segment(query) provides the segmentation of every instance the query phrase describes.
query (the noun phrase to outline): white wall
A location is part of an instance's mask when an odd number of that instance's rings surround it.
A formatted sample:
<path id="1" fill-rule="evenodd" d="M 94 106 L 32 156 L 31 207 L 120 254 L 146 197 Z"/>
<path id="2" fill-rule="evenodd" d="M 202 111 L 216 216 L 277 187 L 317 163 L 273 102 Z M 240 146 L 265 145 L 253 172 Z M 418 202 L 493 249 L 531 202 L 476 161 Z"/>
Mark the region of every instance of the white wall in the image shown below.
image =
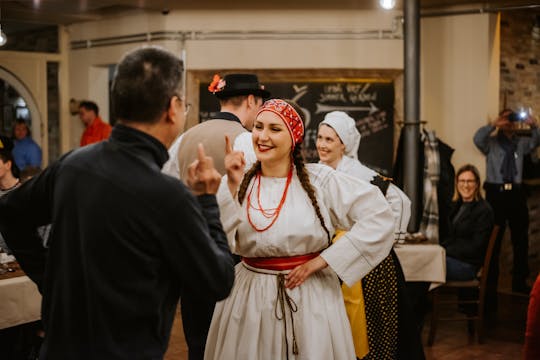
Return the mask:
<path id="1" fill-rule="evenodd" d="M 492 118 L 497 114 L 499 106 L 499 45 L 498 16 L 493 14 L 470 15 L 424 18 L 421 23 L 421 119 L 427 121 L 428 128 L 434 130 L 441 139 L 456 150 L 453 157 L 453 163 L 456 168 L 466 163 L 471 163 L 477 166 L 484 177 L 485 171 L 485 158 L 475 147 L 472 140 L 474 133 L 480 126 L 485 125 L 488 118 Z"/>
<path id="2" fill-rule="evenodd" d="M 244 40 L 234 39 L 212 40 L 161 41 L 151 43 L 163 46 L 179 54 L 184 46 L 186 51 L 186 65 L 188 70 L 215 70 L 256 68 L 261 69 L 322 68 L 403 69 L 403 42 L 398 39 L 364 39 L 360 40 L 332 39 L 293 40 L 286 32 L 313 32 L 378 31 L 391 29 L 393 18 L 399 14 L 395 12 L 367 11 L 327 11 L 305 10 L 298 11 L 191 11 L 166 15 L 133 13 L 118 18 L 78 24 L 70 26 L 71 41 L 78 41 L 137 34 L 155 31 L 203 32 L 228 31 L 273 31 L 277 33 L 273 39 Z M 70 83 L 71 97 L 78 99 L 88 98 L 96 100 L 102 110 L 105 106 L 105 98 L 97 99 L 108 88 L 104 77 L 95 76 L 96 68 L 117 63 L 125 52 L 142 44 L 121 45 L 70 50 Z M 77 145 L 83 127 L 77 123 L 71 132 L 73 148 Z"/>
<path id="3" fill-rule="evenodd" d="M 398 39 L 329 39 L 293 40 L 286 33 L 303 31 L 334 32 L 377 30 L 391 30 L 396 12 L 366 11 L 329 11 L 305 10 L 301 11 L 190 11 L 166 15 L 136 13 L 113 19 L 77 24 L 70 27 L 71 41 L 77 41 L 157 31 L 203 32 L 230 31 L 272 31 L 283 34 L 271 39 L 240 39 L 168 41 L 152 42 L 166 47 L 178 54 L 185 45 L 187 57 L 187 70 L 266 69 L 346 69 L 403 69 L 403 41 Z M 496 114 L 498 107 L 498 86 L 499 40 L 496 14 L 469 15 L 423 18 L 421 24 L 421 119 L 429 122 L 429 128 L 434 129 L 441 139 L 456 149 L 453 160 L 456 167 L 469 161 L 484 170 L 484 159 L 471 142 L 475 130 L 486 122 L 487 117 Z M 70 51 L 70 90 L 74 98 L 90 98 L 106 90 L 105 77 L 93 77 L 96 67 L 117 63 L 124 52 L 141 44 L 128 44 Z M 82 129 L 79 124 L 72 132 L 73 146 L 77 144 Z M 104 98 L 99 104 L 102 109 L 105 105 Z"/>
<path id="4" fill-rule="evenodd" d="M 93 66 L 89 68 L 89 84 L 88 88 L 89 98 L 99 104 L 99 111 L 102 118 L 105 122 L 110 122 L 107 115 L 109 112 L 109 92 L 108 88 L 109 72 L 109 68 L 106 66 Z"/>

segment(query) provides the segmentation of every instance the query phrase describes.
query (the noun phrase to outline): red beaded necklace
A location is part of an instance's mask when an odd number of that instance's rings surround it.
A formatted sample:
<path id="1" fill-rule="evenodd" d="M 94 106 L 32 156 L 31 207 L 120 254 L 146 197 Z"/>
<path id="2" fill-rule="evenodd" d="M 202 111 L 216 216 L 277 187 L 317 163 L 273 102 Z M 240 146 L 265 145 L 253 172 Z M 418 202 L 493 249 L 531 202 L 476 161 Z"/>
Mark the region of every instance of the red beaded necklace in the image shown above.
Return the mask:
<path id="1" fill-rule="evenodd" d="M 255 181 L 257 184 L 257 200 L 258 208 L 251 205 L 251 196 L 253 189 L 253 185 L 249 192 L 247 197 L 246 208 L 248 220 L 253 229 L 259 232 L 263 232 L 270 228 L 276 221 L 279 215 L 285 201 L 292 178 L 293 170 L 292 163 L 290 169 L 288 173 L 286 182 L 282 197 L 279 204 L 277 208 L 269 209 L 263 209 L 260 199 L 261 179 L 261 173 L 259 172 L 257 173 Z M 265 227 L 259 229 L 253 222 L 250 213 L 250 208 L 258 211 L 265 217 L 271 220 L 270 224 Z"/>

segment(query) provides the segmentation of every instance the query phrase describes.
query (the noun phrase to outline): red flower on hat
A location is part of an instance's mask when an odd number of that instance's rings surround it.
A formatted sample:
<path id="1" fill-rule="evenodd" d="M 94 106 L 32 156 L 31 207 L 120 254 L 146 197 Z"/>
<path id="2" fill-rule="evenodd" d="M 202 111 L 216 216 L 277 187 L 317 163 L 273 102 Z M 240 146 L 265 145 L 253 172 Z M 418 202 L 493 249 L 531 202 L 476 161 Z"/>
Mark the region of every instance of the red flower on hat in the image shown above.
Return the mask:
<path id="1" fill-rule="evenodd" d="M 210 92 L 215 93 L 221 91 L 225 86 L 226 85 L 226 81 L 223 79 L 217 74 L 215 74 L 212 81 L 208 87 L 208 89 Z"/>

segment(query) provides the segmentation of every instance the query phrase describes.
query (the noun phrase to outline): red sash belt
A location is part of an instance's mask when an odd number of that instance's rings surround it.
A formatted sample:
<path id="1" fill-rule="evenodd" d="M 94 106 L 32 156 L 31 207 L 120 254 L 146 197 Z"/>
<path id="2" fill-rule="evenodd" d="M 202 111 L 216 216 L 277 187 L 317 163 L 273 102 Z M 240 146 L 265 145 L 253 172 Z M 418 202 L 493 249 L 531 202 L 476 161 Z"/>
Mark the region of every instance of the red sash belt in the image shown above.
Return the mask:
<path id="1" fill-rule="evenodd" d="M 318 256 L 321 252 L 313 253 L 295 256 L 285 257 L 253 257 L 249 258 L 243 257 L 242 260 L 246 264 L 255 268 L 259 268 L 269 270 L 281 271 L 286 270 L 291 270 L 297 266 L 301 265 L 310 260 Z"/>

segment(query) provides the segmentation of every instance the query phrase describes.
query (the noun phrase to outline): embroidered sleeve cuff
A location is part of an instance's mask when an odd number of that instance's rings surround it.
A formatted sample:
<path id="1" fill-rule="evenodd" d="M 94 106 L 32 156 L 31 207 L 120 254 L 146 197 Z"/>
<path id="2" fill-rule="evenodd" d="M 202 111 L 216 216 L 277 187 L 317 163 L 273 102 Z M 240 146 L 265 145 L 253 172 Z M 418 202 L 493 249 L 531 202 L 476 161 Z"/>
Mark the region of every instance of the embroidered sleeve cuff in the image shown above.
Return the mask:
<path id="1" fill-rule="evenodd" d="M 368 273 L 373 268 L 366 259 L 351 242 L 346 233 L 336 242 L 321 253 L 323 258 L 333 270 L 349 287 L 353 285 Z"/>

